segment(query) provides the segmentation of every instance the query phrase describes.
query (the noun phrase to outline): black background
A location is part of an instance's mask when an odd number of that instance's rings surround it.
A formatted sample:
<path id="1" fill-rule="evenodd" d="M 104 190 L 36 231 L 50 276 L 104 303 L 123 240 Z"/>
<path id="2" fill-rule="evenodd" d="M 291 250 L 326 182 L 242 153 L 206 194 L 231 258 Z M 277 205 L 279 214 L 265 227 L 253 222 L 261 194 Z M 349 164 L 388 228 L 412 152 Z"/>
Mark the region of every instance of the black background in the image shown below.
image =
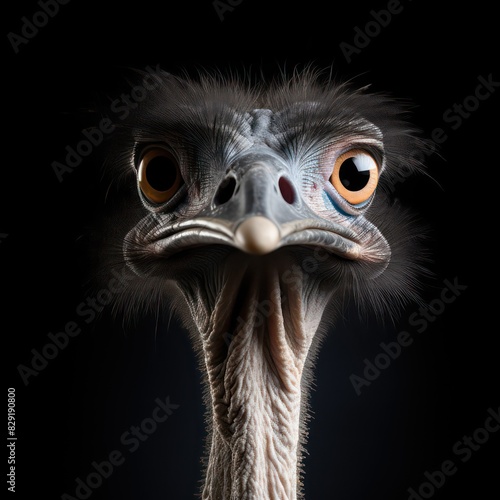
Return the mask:
<path id="1" fill-rule="evenodd" d="M 174 319 L 162 323 L 146 316 L 132 329 L 111 321 L 107 310 L 101 319 L 85 326 L 75 311 L 88 294 L 85 287 L 88 268 L 79 243 L 89 222 L 101 211 L 103 197 L 94 158 L 88 158 L 59 184 L 50 163 L 64 160 L 64 146 L 79 142 L 83 125 L 79 112 L 101 94 L 113 95 L 113 85 L 125 85 L 124 68 L 144 68 L 149 64 L 174 72 L 182 68 L 263 69 L 265 76 L 277 75 L 280 67 L 311 64 L 329 68 L 342 80 L 348 79 L 414 102 L 413 120 L 428 138 L 437 126 L 448 134 L 438 153 L 427 159 L 428 170 L 436 182 L 421 178 L 402 183 L 397 192 L 402 202 L 413 207 L 431 227 L 432 270 L 435 274 L 423 293 L 427 302 L 439 296 L 445 279 L 468 287 L 420 334 L 407 321 L 419 307 L 410 304 L 395 324 L 374 325 L 351 314 L 328 337 L 318 358 L 304 487 L 307 499 L 408 499 L 410 486 L 418 490 L 427 472 L 436 471 L 446 459 L 453 459 L 458 469 L 431 498 L 490 498 L 489 490 L 498 491 L 499 433 L 494 434 L 465 464 L 452 452 L 455 443 L 484 425 L 488 408 L 499 409 L 498 331 L 494 298 L 498 296 L 495 203 L 497 196 L 497 90 L 454 130 L 442 118 L 446 110 L 475 93 L 479 75 L 499 81 L 495 14 L 486 7 L 451 3 L 449 7 L 426 1 L 403 1 L 403 10 L 348 63 L 340 48 L 341 42 L 353 43 L 356 27 L 363 30 L 375 11 L 387 8 L 387 1 L 340 3 L 243 1 L 219 18 L 211 1 L 110 3 L 69 1 L 16 55 L 6 35 L 10 32 L 20 33 L 24 15 L 30 19 L 40 8 L 35 1 L 10 2 L 3 29 L 7 68 L 4 73 L 4 158 L 1 193 L 0 257 L 7 386 L 17 388 L 16 494 L 20 498 L 60 498 L 65 493 L 75 496 L 76 478 L 85 479 L 92 470 L 91 462 L 106 460 L 112 450 L 120 450 L 127 460 L 91 494 L 90 499 L 191 499 L 198 493 L 204 426 L 199 375 L 186 333 Z M 375 359 L 381 341 L 389 341 L 406 329 L 416 340 L 358 397 L 348 376 L 362 373 L 364 358 Z M 83 331 L 26 386 L 18 373 L 19 364 L 30 365 L 33 349 L 43 349 L 49 332 L 56 333 L 70 320 L 82 323 Z M 180 406 L 133 454 L 120 441 L 121 434 L 151 416 L 157 396 Z"/>

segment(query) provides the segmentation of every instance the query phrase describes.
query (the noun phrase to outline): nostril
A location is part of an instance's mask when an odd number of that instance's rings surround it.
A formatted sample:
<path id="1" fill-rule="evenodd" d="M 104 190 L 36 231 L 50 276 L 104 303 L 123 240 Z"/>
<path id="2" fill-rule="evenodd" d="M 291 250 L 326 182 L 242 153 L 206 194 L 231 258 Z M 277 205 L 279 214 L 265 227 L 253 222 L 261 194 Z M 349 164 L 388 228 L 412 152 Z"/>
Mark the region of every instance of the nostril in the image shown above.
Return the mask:
<path id="1" fill-rule="evenodd" d="M 234 177 L 227 177 L 220 185 L 214 198 L 214 203 L 217 205 L 221 205 L 227 203 L 232 197 L 235 191 L 236 186 L 236 182 Z"/>
<path id="2" fill-rule="evenodd" d="M 287 203 L 292 204 L 294 203 L 295 199 L 295 191 L 292 185 L 285 177 L 281 177 L 279 180 L 278 187 L 279 185 L 280 192 L 283 198 Z"/>

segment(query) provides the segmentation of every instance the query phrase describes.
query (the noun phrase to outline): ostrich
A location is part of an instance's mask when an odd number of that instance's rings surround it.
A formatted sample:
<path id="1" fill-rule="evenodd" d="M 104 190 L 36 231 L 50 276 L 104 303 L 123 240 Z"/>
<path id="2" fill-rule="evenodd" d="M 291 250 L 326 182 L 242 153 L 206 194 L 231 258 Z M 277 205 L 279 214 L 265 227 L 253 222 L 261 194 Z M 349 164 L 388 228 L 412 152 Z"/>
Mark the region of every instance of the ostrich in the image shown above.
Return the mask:
<path id="1" fill-rule="evenodd" d="M 265 85 L 230 76 L 200 74 L 193 78 L 160 72 L 161 83 L 117 127 L 106 155 L 107 170 L 124 194 L 119 220 L 105 235 L 115 251 L 109 265 L 122 265 L 133 277 L 128 291 L 120 298 L 123 310 L 134 316 L 143 307 L 165 306 L 174 309 L 188 328 L 204 379 L 208 437 L 201 498 L 205 499 L 303 499 L 303 454 L 307 436 L 308 400 L 314 362 L 321 342 L 350 300 L 364 310 L 395 312 L 400 306 L 417 298 L 420 265 L 416 256 L 419 232 L 413 228 L 413 219 L 387 196 L 393 182 L 421 169 L 418 153 L 426 144 L 406 121 L 404 108 L 388 97 L 324 78 L 321 72 L 307 70 Z"/>

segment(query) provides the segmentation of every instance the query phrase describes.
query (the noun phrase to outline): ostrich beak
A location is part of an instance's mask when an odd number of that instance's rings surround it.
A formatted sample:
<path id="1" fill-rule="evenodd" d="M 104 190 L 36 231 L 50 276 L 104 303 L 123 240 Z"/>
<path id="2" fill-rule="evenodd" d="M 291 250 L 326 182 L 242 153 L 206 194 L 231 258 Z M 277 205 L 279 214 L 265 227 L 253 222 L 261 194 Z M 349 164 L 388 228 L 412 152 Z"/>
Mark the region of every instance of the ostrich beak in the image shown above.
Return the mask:
<path id="1" fill-rule="evenodd" d="M 229 227 L 234 236 L 233 244 L 241 250 L 250 254 L 262 255 L 270 253 L 279 247 L 283 236 L 282 228 L 285 223 L 304 218 L 298 209 L 298 197 L 291 181 L 286 175 L 280 160 L 269 154 L 248 154 L 237 162 L 222 181 L 217 191 L 210 209 L 210 214 L 205 215 Z"/>

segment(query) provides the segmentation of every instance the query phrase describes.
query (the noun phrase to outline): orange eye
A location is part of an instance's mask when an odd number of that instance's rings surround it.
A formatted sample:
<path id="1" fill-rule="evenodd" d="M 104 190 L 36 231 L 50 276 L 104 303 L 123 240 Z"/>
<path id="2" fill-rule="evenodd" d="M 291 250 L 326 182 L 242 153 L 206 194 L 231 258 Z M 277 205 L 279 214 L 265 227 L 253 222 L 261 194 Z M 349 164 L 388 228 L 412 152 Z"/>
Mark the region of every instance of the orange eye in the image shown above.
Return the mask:
<path id="1" fill-rule="evenodd" d="M 330 177 L 330 181 L 337 191 L 345 200 L 354 205 L 362 203 L 370 198 L 375 191 L 378 181 L 378 164 L 370 154 L 363 150 L 357 149 L 353 149 L 339 156 L 335 162 L 332 173 Z"/>
<path id="2" fill-rule="evenodd" d="M 154 203 L 164 203 L 168 201 L 177 193 L 183 182 L 178 162 L 175 159 L 168 151 L 160 147 L 156 147 L 148 150 L 141 159 L 138 170 L 138 177 L 139 187 L 148 200 Z"/>

